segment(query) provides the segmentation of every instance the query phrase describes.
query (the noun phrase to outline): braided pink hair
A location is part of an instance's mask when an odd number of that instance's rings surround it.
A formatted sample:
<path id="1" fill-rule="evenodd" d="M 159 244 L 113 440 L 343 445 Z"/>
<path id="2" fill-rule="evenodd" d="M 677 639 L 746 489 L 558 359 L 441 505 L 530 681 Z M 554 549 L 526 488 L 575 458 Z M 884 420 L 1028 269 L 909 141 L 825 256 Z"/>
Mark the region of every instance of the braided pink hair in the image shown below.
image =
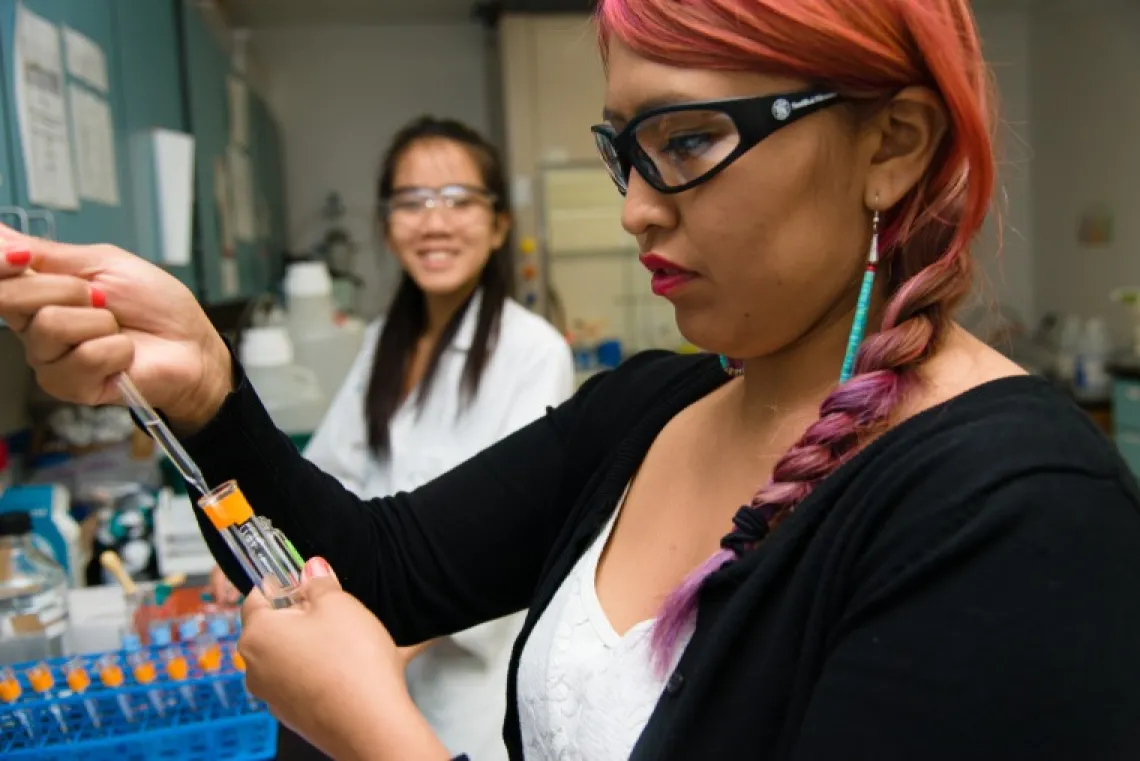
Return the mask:
<path id="1" fill-rule="evenodd" d="M 600 0 L 597 15 L 602 53 L 613 36 L 643 57 L 668 64 L 722 70 L 761 70 L 805 79 L 859 97 L 885 97 L 908 85 L 925 85 L 939 92 L 947 108 L 951 125 L 925 178 L 884 216 L 880 271 L 886 274 L 887 303 L 880 330 L 865 340 L 857 357 L 855 376 L 823 401 L 819 418 L 776 464 L 769 482 L 753 497 L 750 506 L 774 530 L 818 484 L 889 426 L 893 409 L 918 380 L 917 367 L 931 354 L 950 323 L 949 314 L 969 291 L 973 269 L 968 246 L 985 219 L 993 188 L 995 171 L 990 133 L 992 103 L 990 81 L 968 0 L 895 0 L 871 3 L 850 0 Z M 685 579 L 666 599 L 652 636 L 656 665 L 664 670 L 693 611 L 704 578 L 736 557 L 731 549 L 721 549 Z"/>

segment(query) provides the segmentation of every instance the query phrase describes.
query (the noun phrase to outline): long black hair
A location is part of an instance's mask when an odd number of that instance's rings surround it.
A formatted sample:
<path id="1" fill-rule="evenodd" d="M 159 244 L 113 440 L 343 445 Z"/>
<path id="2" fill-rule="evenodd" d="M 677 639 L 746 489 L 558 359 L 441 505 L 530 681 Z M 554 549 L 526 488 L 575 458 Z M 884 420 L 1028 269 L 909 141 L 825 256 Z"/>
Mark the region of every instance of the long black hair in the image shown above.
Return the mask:
<path id="1" fill-rule="evenodd" d="M 405 383 L 416 344 L 427 326 L 426 302 L 424 293 L 411 277 L 404 271 L 379 337 L 364 403 L 369 445 L 378 456 L 390 454 L 390 421 L 403 400 Z M 481 302 L 472 344 L 468 352 L 461 380 L 461 404 L 467 405 L 475 395 L 498 334 L 502 309 L 512 290 L 511 237 L 508 233 L 500 247 L 492 252 L 480 276 L 478 288 L 454 314 L 440 335 L 419 385 L 416 403 L 422 406 L 432 385 L 441 355 L 451 344 L 476 292 L 481 292 Z M 492 211 L 496 218 L 509 212 L 508 188 L 503 165 L 497 149 L 475 130 L 459 121 L 423 116 L 405 126 L 394 138 L 385 155 L 378 184 L 377 213 L 379 223 L 386 228 L 385 206 L 392 196 L 394 177 L 398 163 L 410 148 L 423 140 L 444 140 L 455 143 L 466 149 L 479 167 L 485 189 L 493 198 Z"/>

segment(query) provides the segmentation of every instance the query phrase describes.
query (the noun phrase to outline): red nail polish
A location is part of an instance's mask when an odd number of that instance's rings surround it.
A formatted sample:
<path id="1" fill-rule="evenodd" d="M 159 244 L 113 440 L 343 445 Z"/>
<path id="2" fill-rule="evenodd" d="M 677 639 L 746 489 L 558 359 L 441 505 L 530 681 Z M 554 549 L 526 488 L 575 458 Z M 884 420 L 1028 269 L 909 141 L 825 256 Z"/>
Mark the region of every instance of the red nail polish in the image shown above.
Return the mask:
<path id="1" fill-rule="evenodd" d="M 9 251 L 5 253 L 5 259 L 9 265 L 18 267 L 27 265 L 31 259 L 31 251 Z"/>
<path id="2" fill-rule="evenodd" d="M 92 286 L 90 290 L 91 305 L 96 308 L 103 308 L 106 304 L 106 295 L 100 290 Z"/>

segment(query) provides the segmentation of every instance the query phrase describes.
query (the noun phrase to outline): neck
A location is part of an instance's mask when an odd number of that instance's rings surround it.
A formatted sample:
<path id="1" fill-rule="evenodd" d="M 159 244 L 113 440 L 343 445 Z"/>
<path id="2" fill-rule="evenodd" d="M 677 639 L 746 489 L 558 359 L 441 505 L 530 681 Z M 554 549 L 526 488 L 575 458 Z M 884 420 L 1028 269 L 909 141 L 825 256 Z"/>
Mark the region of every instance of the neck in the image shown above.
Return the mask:
<path id="1" fill-rule="evenodd" d="M 773 354 L 744 360 L 744 376 L 740 385 L 738 414 L 742 423 L 750 429 L 771 429 L 774 424 L 782 426 L 786 423 L 797 430 L 796 437 L 818 417 L 820 404 L 836 389 L 854 318 L 854 303 L 823 320 L 793 343 Z M 868 334 L 872 333 L 881 320 L 883 299 L 876 294 L 868 318 Z"/>
<path id="2" fill-rule="evenodd" d="M 426 325 L 424 335 L 433 339 L 441 335 L 447 325 L 459 309 L 467 301 L 478 285 L 474 283 L 469 286 L 455 292 L 444 294 L 425 294 Z"/>

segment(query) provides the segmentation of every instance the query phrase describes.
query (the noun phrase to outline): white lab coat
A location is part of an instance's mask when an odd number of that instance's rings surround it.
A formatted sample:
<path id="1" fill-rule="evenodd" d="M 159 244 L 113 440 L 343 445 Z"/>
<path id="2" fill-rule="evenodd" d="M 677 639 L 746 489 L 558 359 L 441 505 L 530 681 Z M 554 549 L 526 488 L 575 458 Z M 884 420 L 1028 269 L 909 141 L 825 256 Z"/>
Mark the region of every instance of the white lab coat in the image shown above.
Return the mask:
<path id="1" fill-rule="evenodd" d="M 390 422 L 391 455 L 379 461 L 368 448 L 363 406 L 381 320 L 369 325 L 360 354 L 304 454 L 307 458 L 365 499 L 413 489 L 455 466 L 543 414 L 548 406 L 562 403 L 573 391 L 572 353 L 563 337 L 547 322 L 509 299 L 504 305 L 498 339 L 482 377 L 478 392 L 468 407 L 460 412 L 460 385 L 464 363 L 474 336 L 480 296 L 476 294 L 451 344 L 440 357 L 436 376 L 422 410 L 416 410 L 414 390 Z M 409 665 L 407 676 L 411 696 L 448 749 L 484 761 L 507 759 L 501 731 L 506 703 L 506 676 L 511 647 L 522 625 L 523 614 L 519 613 L 460 632 L 435 643 Z"/>

